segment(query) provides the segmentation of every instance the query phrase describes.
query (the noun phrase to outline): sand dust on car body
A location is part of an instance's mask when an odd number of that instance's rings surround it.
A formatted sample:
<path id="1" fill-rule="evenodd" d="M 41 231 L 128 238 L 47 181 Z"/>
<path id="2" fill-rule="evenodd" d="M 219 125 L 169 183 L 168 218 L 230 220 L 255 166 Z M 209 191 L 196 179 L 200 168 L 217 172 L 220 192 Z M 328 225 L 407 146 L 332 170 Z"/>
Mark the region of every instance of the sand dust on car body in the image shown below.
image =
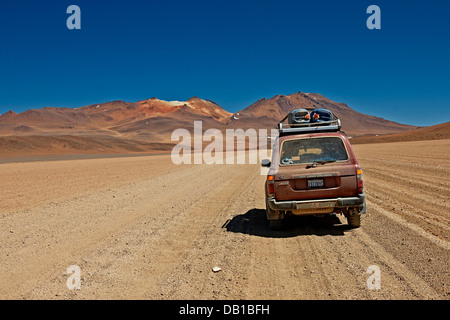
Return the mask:
<path id="1" fill-rule="evenodd" d="M 364 173 L 368 210 L 362 221 L 361 229 L 349 229 L 344 217 L 332 216 L 327 218 L 299 217 L 290 218 L 284 231 L 270 231 L 265 220 L 264 179 L 258 164 L 212 165 L 174 165 L 169 156 L 134 157 L 5 163 L 0 165 L 2 205 L 0 209 L 0 298 L 5 299 L 308 299 L 449 299 L 449 286 L 450 140 L 438 141 L 355 145 L 355 151 Z M 67 268 L 72 265 L 79 266 L 81 288 L 69 290 Z M 375 288 L 369 283 L 375 269 L 379 271 L 379 287 Z"/>

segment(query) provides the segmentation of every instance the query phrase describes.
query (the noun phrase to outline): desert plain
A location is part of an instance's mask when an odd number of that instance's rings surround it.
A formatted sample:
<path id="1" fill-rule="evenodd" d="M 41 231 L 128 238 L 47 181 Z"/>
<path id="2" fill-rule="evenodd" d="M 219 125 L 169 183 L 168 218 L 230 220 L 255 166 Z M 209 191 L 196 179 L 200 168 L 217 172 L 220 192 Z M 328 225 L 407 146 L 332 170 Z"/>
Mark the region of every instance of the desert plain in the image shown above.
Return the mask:
<path id="1" fill-rule="evenodd" d="M 450 255 L 450 140 L 444 140 L 357 144 L 354 148 L 363 170 L 367 200 L 367 210 L 359 229 L 349 229 L 343 216 L 332 216 L 327 218 L 292 217 L 283 231 L 270 231 L 265 218 L 264 191 L 264 177 L 258 164 L 175 165 L 168 154 L 155 155 L 71 158 L 66 156 L 30 159 L 13 158 L 0 164 L 0 257 L 0 299 L 13 299 L 277 299 L 290 300 L 313 299 L 448 299 L 450 291 L 449 259 Z M 79 266 L 81 285 L 79 289 L 70 289 L 66 283 L 71 274 L 66 271 L 72 265 Z M 368 284 L 375 266 L 379 271 L 379 288 Z"/>

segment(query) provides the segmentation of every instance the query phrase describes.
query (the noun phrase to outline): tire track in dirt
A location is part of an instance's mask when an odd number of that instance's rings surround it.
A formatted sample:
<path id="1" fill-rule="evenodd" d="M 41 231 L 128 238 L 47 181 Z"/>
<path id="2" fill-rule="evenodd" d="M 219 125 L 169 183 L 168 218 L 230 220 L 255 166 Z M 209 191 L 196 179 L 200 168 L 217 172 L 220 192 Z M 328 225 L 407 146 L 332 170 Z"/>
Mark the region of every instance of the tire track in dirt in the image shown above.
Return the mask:
<path id="1" fill-rule="evenodd" d="M 260 189 L 260 184 L 264 177 L 259 176 L 259 167 L 244 165 L 226 166 L 229 172 L 225 176 L 225 180 L 212 192 L 191 208 L 191 216 L 186 216 L 185 224 L 195 228 L 180 227 L 183 229 L 173 231 L 183 233 L 185 239 L 191 239 L 191 245 L 184 250 L 183 257 L 174 265 L 174 269 L 166 268 L 166 273 L 157 279 L 157 290 L 153 289 L 145 293 L 146 297 L 157 299 L 161 298 L 168 299 L 184 299 L 188 298 L 202 299 L 221 298 L 241 296 L 234 284 L 245 282 L 245 276 L 242 276 L 241 269 L 248 259 L 241 250 L 247 243 L 243 237 L 228 237 L 223 227 L 231 213 L 234 209 L 241 210 L 249 206 L 254 195 L 249 191 L 257 185 Z M 217 274 L 212 272 L 213 266 L 220 266 L 222 270 Z"/>
<path id="2" fill-rule="evenodd" d="M 430 211 L 439 213 L 434 216 L 447 220 L 444 222 L 449 222 L 448 218 L 450 214 L 448 210 L 450 206 L 450 183 L 438 180 L 434 177 L 428 174 L 426 182 L 418 178 L 416 173 L 412 178 L 408 172 L 403 173 L 402 170 L 385 170 L 380 167 L 371 165 L 371 162 L 365 162 L 366 168 L 364 172 L 368 178 L 368 188 L 372 184 L 377 186 L 379 191 L 395 199 L 400 198 L 415 206 L 427 211 L 428 215 Z M 411 190 L 416 190 L 412 198 Z M 383 183 L 389 180 L 389 184 Z"/>
<path id="3" fill-rule="evenodd" d="M 41 205 L 58 202 L 87 194 L 106 190 L 122 186 L 132 181 L 142 181 L 149 177 L 153 178 L 159 175 L 185 169 L 181 166 L 175 166 L 167 156 L 156 155 L 151 156 L 124 158 L 120 159 L 116 158 L 45 161 L 18 163 L 10 163 L 0 164 L 0 176 L 2 180 L 0 187 L 0 193 L 2 197 L 2 202 L 0 208 L 0 216 L 16 211 L 29 209 Z"/>
<path id="4" fill-rule="evenodd" d="M 96 275 L 101 274 L 113 265 L 111 261 L 117 260 L 117 256 L 125 257 L 133 255 L 125 242 L 119 240 L 134 224 L 146 224 L 146 235 L 159 234 L 166 224 L 170 224 L 176 215 L 182 213 L 189 201 L 194 202 L 208 192 L 208 188 L 202 185 L 203 179 L 202 174 L 206 174 L 212 179 L 219 179 L 223 171 L 212 168 L 192 167 L 183 171 L 161 176 L 148 181 L 132 183 L 122 187 L 47 205 L 2 217 L 2 224 L 8 230 L 14 230 L 13 234 L 6 234 L 7 240 L 2 242 L 2 253 L 5 253 L 7 258 L 2 260 L 0 283 L 8 283 L 7 279 L 18 279 L 8 285 L 1 285 L 5 296 L 15 292 L 28 298 L 39 296 L 43 293 L 52 296 L 48 290 L 43 290 L 49 285 L 43 283 L 49 276 L 57 274 L 57 277 L 52 280 L 58 284 L 58 291 L 53 284 L 52 288 L 57 295 L 65 291 L 65 280 L 68 276 L 63 274 L 68 265 L 77 264 L 85 270 L 84 275 L 90 275 L 87 266 L 91 259 L 89 253 L 98 258 L 98 272 L 91 272 Z M 185 190 L 188 185 L 195 186 L 188 195 Z M 177 198 L 184 194 L 185 203 L 177 202 Z M 23 257 L 27 257 L 27 265 L 23 266 L 20 262 Z M 112 244 L 115 251 L 110 253 L 106 248 Z M 30 288 L 34 289 L 32 295 L 26 295 Z M 164 215 L 154 209 L 165 210 Z M 174 194 L 167 194 L 167 190 L 171 190 Z M 113 284 L 116 280 L 104 283 Z M 86 294 L 89 290 L 83 290 Z M 89 283 L 88 277 L 85 282 Z"/>
<path id="5" fill-rule="evenodd" d="M 70 195 L 71 187 L 45 202 L 2 212 L 0 239 L 0 298 L 10 299 L 287 299 L 449 299 L 449 277 L 448 204 L 441 204 L 439 208 L 430 208 L 428 197 L 438 192 L 438 199 L 445 200 L 447 182 L 440 179 L 449 167 L 445 157 L 434 160 L 438 167 L 433 170 L 428 162 L 422 165 L 417 157 L 426 158 L 427 152 L 421 149 L 413 158 L 407 148 L 386 161 L 398 161 L 398 166 L 383 166 L 381 161 L 396 145 L 360 147 L 366 189 L 368 210 L 359 229 L 350 229 L 342 216 L 334 216 L 326 218 L 294 217 L 287 219 L 285 230 L 270 231 L 265 217 L 264 180 L 258 165 L 200 165 L 172 166 L 169 157 L 151 163 L 162 166 L 160 174 L 152 168 L 140 175 L 127 166 L 132 162 L 122 159 L 107 162 L 112 168 L 123 167 L 123 181 L 105 180 L 100 189 L 92 183 L 83 190 L 83 178 L 78 179 L 75 197 Z M 82 290 L 67 290 L 65 269 L 72 264 L 80 266 L 82 274 Z M 381 272 L 381 290 L 369 290 L 367 267 L 377 265 Z M 61 173 L 74 170 L 87 163 L 65 163 Z M 96 178 L 111 174 L 106 167 Z M 417 179 L 409 181 L 408 176 L 415 171 Z M 212 272 L 214 266 L 221 267 L 221 272 Z M 429 149 L 431 144 L 419 144 Z"/>
<path id="6" fill-rule="evenodd" d="M 450 172 L 449 160 L 445 155 L 448 151 L 435 153 L 437 149 L 444 150 L 441 145 L 449 144 L 450 140 L 441 142 L 424 142 L 397 144 L 374 145 L 372 155 L 368 155 L 369 145 L 356 148 L 361 156 L 358 158 L 363 169 L 367 199 L 368 213 L 363 220 L 363 230 L 368 237 L 363 238 L 365 242 L 383 248 L 388 258 L 384 264 L 391 272 L 408 285 L 404 292 L 409 290 L 414 293 L 412 298 L 441 299 L 449 296 L 449 285 L 450 279 L 448 266 L 450 247 L 449 242 L 450 182 L 446 178 Z M 359 149 L 367 149 L 363 155 Z"/>
<path id="7" fill-rule="evenodd" d="M 449 242 L 441 239 L 429 233 L 416 224 L 404 220 L 401 216 L 397 215 L 370 201 L 370 197 L 367 204 L 371 207 L 370 215 L 366 218 L 364 231 L 369 236 L 364 238 L 367 243 L 376 243 L 378 247 L 383 249 L 391 258 L 385 259 L 385 265 L 393 264 L 391 269 L 397 272 L 399 279 L 403 280 L 407 277 L 414 280 L 409 282 L 414 290 L 415 296 L 424 299 L 437 299 L 445 297 L 449 295 L 449 290 L 450 276 L 448 266 L 450 259 Z"/>

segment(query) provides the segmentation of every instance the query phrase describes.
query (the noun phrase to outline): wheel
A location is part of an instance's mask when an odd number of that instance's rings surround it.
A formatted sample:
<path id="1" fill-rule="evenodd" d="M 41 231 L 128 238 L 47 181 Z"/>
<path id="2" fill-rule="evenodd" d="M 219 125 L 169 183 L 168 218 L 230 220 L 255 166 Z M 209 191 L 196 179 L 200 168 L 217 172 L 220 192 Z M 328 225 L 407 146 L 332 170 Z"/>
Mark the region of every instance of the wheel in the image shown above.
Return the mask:
<path id="1" fill-rule="evenodd" d="M 361 215 L 356 208 L 351 208 L 353 209 L 350 209 L 347 217 L 348 225 L 353 228 L 359 228 L 361 224 Z"/>
<path id="2" fill-rule="evenodd" d="M 270 225 L 270 229 L 273 230 L 281 230 L 283 227 L 283 220 L 269 220 Z"/>

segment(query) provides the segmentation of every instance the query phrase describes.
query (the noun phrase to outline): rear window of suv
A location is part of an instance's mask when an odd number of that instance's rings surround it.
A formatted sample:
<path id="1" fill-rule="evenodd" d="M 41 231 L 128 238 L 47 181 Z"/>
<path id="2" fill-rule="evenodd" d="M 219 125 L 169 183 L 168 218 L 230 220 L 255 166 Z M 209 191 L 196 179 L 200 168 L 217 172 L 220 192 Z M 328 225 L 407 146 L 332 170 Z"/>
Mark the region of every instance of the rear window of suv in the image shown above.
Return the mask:
<path id="1" fill-rule="evenodd" d="M 347 151 L 341 138 L 337 137 L 319 137 L 315 138 L 307 138 L 286 140 L 282 143 L 280 157 L 280 165 L 287 165 L 309 163 L 324 161 L 328 162 L 339 161 L 345 161 L 349 159 Z"/>

